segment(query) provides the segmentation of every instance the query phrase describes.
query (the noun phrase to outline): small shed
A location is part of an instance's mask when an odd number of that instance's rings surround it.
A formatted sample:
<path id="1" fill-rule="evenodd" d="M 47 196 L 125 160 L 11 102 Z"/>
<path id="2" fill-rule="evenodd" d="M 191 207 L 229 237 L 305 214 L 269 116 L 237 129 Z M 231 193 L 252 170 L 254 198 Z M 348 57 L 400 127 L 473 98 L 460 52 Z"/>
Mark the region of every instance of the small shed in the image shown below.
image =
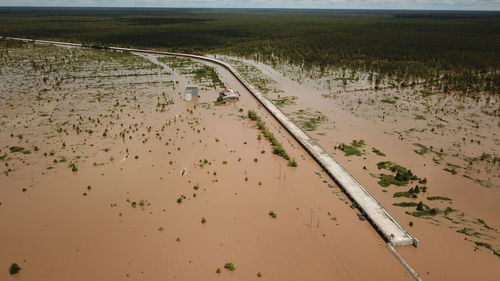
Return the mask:
<path id="1" fill-rule="evenodd" d="M 188 85 L 186 88 L 186 94 L 191 93 L 189 94 L 193 97 L 198 97 L 198 86 L 194 85 Z"/>

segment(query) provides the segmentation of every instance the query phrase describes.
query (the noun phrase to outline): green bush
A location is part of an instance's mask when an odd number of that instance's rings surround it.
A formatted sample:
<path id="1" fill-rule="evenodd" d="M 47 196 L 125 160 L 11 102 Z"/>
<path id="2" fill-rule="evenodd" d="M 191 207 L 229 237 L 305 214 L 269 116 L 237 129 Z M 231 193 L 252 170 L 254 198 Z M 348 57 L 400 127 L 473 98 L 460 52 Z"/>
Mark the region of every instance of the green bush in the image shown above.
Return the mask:
<path id="1" fill-rule="evenodd" d="M 10 275 L 14 275 L 18 273 L 21 269 L 21 267 L 19 267 L 16 263 L 12 263 L 9 269 L 9 273 Z"/>
<path id="2" fill-rule="evenodd" d="M 78 170 L 78 169 L 75 163 L 71 163 L 68 165 L 69 169 L 70 167 L 73 172 L 79 171 Z"/>
<path id="3" fill-rule="evenodd" d="M 221 105 L 226 104 L 226 102 L 223 97 L 219 96 L 214 103 L 216 105 Z"/>
<path id="4" fill-rule="evenodd" d="M 267 214 L 273 218 L 276 218 L 277 216 L 277 214 L 273 211 L 272 210 Z"/>
<path id="5" fill-rule="evenodd" d="M 232 263 L 226 263 L 224 266 L 224 268 L 230 271 L 232 271 L 236 270 L 236 268 L 234 264 Z"/>

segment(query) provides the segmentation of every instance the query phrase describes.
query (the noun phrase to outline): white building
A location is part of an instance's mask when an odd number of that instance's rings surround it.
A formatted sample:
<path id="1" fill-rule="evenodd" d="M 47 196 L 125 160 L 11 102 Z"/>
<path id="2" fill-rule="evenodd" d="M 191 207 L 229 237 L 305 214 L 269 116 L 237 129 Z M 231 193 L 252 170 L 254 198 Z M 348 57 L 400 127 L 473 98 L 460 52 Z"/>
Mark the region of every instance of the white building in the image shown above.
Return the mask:
<path id="1" fill-rule="evenodd" d="M 219 91 L 219 96 L 223 98 L 225 100 L 239 100 L 239 94 L 234 92 L 232 89 L 225 89 L 220 92 Z"/>

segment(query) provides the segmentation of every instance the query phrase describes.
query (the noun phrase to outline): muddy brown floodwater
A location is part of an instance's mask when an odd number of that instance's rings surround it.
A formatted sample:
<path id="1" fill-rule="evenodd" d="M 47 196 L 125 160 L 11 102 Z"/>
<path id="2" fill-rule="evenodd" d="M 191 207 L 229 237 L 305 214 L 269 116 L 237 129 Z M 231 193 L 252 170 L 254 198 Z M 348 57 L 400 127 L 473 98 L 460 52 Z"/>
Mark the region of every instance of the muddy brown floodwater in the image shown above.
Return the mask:
<path id="1" fill-rule="evenodd" d="M 386 248 L 386 244 L 367 222 L 358 219 L 357 211 L 346 197 L 311 158 L 225 70 L 215 67 L 224 83 L 241 94 L 240 102 L 214 106 L 220 88 L 213 88 L 208 77 L 197 78 L 186 69 L 177 69 L 154 58 L 113 52 L 62 48 L 29 44 L 6 44 L 2 42 L 2 65 L 0 77 L 0 241 L 0 280 L 256 280 L 260 271 L 262 280 L 412 280 L 404 268 Z M 273 154 L 269 142 L 246 116 L 248 109 L 256 111 L 288 152 L 298 163 L 298 167 L 289 167 L 286 160 Z M 182 101 L 187 84 L 200 84 L 200 97 L 190 102 Z M 16 275 L 9 275 L 8 269 L 13 262 L 22 268 Z M 233 263 L 237 270 L 231 271 L 224 268 L 225 263 Z M 270 210 L 276 214 L 276 219 L 269 216 Z"/>
<path id="2" fill-rule="evenodd" d="M 217 55 L 222 59 L 232 64 L 243 72 L 247 79 L 261 83 L 260 88 L 324 147 L 339 161 L 400 221 L 421 241 L 419 248 L 399 246 L 398 250 L 425 280 L 497 280 L 500 275 L 500 208 L 499 121 L 498 114 L 500 107 L 498 96 L 482 94 L 461 95 L 456 93 L 427 93 L 420 88 L 403 89 L 391 87 L 389 81 L 383 82 L 377 91 L 362 74 L 344 85 L 336 72 L 322 74 L 287 65 L 270 66 L 256 61 Z M 379 184 L 380 174 L 395 175 L 390 170 L 378 168 L 377 164 L 384 161 L 390 161 L 411 170 L 417 176 L 425 181 L 412 180 L 400 186 L 392 184 L 385 186 Z M 345 152 L 337 148 L 342 144 L 350 146 Z M 419 192 L 409 193 L 409 189 L 419 185 Z M 416 209 L 421 201 L 424 205 L 424 213 Z M 359 151 L 359 155 L 347 153 L 355 149 Z M 404 194 L 396 198 L 398 192 Z"/>

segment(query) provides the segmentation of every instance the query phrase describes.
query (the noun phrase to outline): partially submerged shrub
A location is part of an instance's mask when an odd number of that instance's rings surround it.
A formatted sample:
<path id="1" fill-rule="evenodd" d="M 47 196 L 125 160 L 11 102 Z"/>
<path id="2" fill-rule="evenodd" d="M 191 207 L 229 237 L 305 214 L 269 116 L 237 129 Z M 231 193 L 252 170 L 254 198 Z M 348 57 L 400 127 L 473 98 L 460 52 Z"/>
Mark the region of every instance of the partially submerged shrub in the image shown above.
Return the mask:
<path id="1" fill-rule="evenodd" d="M 273 211 L 272 210 L 267 214 L 273 218 L 276 218 L 277 216 L 277 214 Z"/>
<path id="2" fill-rule="evenodd" d="M 79 171 L 78 170 L 78 169 L 75 163 L 71 163 L 67 166 L 70 167 L 73 172 Z"/>
<path id="3" fill-rule="evenodd" d="M 354 156 L 352 155 L 359 156 L 360 156 L 364 153 L 359 149 L 359 146 L 349 145 L 343 144 L 342 142 L 337 148 L 345 153 L 345 156 Z"/>
<path id="4" fill-rule="evenodd" d="M 260 120 L 260 118 L 255 111 L 251 110 L 248 111 L 248 116 L 250 119 L 255 121 Z"/>
<path id="5" fill-rule="evenodd" d="M 447 198 L 449 197 L 439 196 L 428 196 L 427 199 L 428 200 L 432 201 L 433 200 L 451 201 L 453 199 Z"/>
<path id="6" fill-rule="evenodd" d="M 13 146 L 9 148 L 9 149 L 11 153 L 20 152 L 24 151 L 26 149 L 23 147 L 17 146 Z"/>
<path id="7" fill-rule="evenodd" d="M 224 266 L 224 268 L 230 271 L 232 271 L 236 270 L 236 268 L 234 264 L 232 263 L 226 263 Z"/>
<path id="8" fill-rule="evenodd" d="M 12 263 L 9 269 L 9 273 L 10 275 L 14 275 L 18 273 L 21 269 L 21 267 L 19 267 L 16 263 Z"/>
<path id="9" fill-rule="evenodd" d="M 380 156 L 385 156 L 387 155 L 378 149 L 374 147 L 372 148 L 372 152 Z"/>

